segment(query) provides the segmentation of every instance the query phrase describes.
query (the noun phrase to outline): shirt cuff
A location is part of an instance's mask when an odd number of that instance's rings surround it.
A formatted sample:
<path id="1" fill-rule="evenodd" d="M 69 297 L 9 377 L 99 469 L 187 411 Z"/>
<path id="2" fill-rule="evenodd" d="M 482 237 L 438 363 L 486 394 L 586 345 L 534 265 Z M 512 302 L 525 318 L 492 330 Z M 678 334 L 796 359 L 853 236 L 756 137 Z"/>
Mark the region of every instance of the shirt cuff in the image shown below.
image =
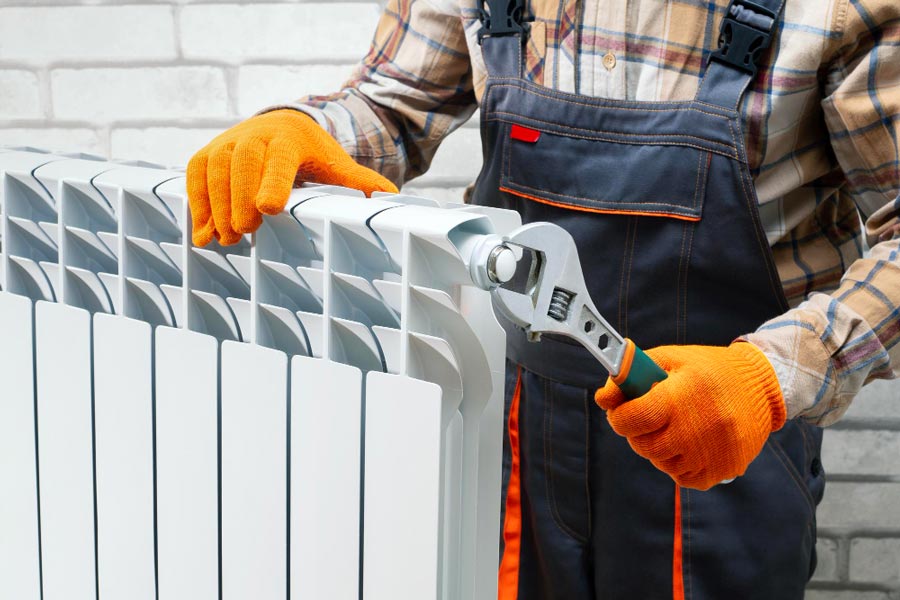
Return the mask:
<path id="1" fill-rule="evenodd" d="M 875 372 L 890 367 L 890 358 L 877 337 L 863 318 L 852 309 L 829 295 L 816 293 L 797 307 L 765 323 L 755 332 L 739 338 L 754 344 L 761 350 L 772 365 L 781 387 L 789 419 L 800 417 L 820 426 L 827 426 L 839 420 L 863 385 Z M 870 368 L 858 368 L 863 363 Z"/>

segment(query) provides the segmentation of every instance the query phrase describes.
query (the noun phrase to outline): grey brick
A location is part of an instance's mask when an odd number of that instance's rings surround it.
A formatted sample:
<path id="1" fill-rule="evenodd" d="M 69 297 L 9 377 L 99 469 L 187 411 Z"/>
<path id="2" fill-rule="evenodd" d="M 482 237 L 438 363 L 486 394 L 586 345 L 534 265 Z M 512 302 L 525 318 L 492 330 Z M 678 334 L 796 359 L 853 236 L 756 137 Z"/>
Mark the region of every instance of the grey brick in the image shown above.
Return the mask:
<path id="1" fill-rule="evenodd" d="M 824 438 L 822 459 L 827 473 L 860 475 L 864 474 L 881 475 L 900 475 L 900 432 L 895 431 L 843 430 L 826 430 Z"/>
<path id="2" fill-rule="evenodd" d="M 890 600 L 890 596 L 886 592 L 876 591 L 842 590 L 808 590 L 805 595 L 805 600 Z"/>
<path id="3" fill-rule="evenodd" d="M 896 585 L 900 583 L 900 539 L 861 539 L 852 539 L 850 547 L 850 577 L 852 581 L 880 583 Z"/>
<path id="4" fill-rule="evenodd" d="M 892 380 L 877 380 L 864 387 L 851 406 L 844 418 L 844 421 L 858 419 L 881 419 L 885 418 L 900 419 L 900 381 Z"/>
<path id="5" fill-rule="evenodd" d="M 824 499 L 818 510 L 818 522 L 820 527 L 842 528 L 853 527 L 878 528 L 900 528 L 900 483 L 871 483 L 831 482 L 827 484 Z"/>
<path id="6" fill-rule="evenodd" d="M 838 581 L 838 555 L 837 557 L 838 546 L 835 540 L 824 538 L 819 538 L 816 545 L 817 557 L 817 565 L 816 570 L 813 576 L 813 581 Z"/>

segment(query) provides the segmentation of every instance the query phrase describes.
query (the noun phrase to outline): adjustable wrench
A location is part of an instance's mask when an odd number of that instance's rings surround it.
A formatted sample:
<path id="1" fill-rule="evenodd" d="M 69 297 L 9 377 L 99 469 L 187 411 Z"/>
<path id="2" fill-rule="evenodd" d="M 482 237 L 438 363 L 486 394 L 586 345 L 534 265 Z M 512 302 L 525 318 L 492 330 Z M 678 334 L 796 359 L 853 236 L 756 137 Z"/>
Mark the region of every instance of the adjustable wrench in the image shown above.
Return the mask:
<path id="1" fill-rule="evenodd" d="M 523 226 L 506 236 L 487 236 L 474 248 L 469 267 L 473 280 L 479 287 L 491 291 L 493 307 L 524 330 L 530 341 L 539 341 L 543 333 L 563 335 L 580 343 L 606 368 L 612 379 L 629 399 L 641 397 L 656 383 L 667 378 L 667 373 L 629 339 L 622 336 L 600 315 L 588 293 L 574 240 L 566 230 L 552 223 L 539 222 Z M 514 291 L 503 286 L 513 281 L 519 262 L 529 257 L 531 261 L 524 291 Z"/>

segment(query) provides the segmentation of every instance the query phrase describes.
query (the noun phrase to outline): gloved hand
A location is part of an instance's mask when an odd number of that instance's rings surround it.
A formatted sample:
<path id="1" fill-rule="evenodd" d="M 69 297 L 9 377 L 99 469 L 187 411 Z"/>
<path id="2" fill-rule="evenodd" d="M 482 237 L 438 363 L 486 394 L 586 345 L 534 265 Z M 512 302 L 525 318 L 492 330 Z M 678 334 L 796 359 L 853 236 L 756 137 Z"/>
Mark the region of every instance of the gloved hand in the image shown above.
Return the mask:
<path id="1" fill-rule="evenodd" d="M 193 223 L 193 243 L 199 246 L 207 244 L 215 235 L 222 245 L 236 244 L 243 233 L 255 231 L 262 223 L 262 214 L 277 214 L 285 207 L 296 177 L 305 181 L 343 186 L 360 190 L 369 195 L 375 191 L 397 192 L 396 186 L 377 173 L 356 163 L 336 141 L 309 116 L 291 109 L 282 109 L 255 116 L 223 132 L 193 156 L 187 168 L 187 187 Z"/>
<path id="2" fill-rule="evenodd" d="M 761 351 L 749 342 L 736 342 L 727 347 L 701 346 L 662 346 L 646 352 L 668 375 L 667 379 L 654 385 L 652 389 L 641 397 L 627 401 L 620 389 L 610 380 L 594 394 L 596 403 L 606 411 L 612 429 L 626 438 L 633 449 L 669 475 L 681 486 L 705 490 L 721 482 L 741 475 L 761 450 L 770 433 L 781 428 L 786 420 L 786 411 L 780 387 L 773 368 Z"/>

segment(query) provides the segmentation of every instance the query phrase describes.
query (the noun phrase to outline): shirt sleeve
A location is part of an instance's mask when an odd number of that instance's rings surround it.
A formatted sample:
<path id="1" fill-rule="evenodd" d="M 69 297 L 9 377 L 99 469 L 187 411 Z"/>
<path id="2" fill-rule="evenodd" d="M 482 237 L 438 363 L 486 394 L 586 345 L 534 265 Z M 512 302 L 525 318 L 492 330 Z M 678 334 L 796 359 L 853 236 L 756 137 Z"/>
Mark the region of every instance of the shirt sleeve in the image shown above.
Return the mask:
<path id="1" fill-rule="evenodd" d="M 846 191 L 853 197 L 865 223 L 867 241 L 873 246 L 867 255 L 848 266 L 838 289 L 830 294 L 815 293 L 793 310 L 770 321 L 744 338 L 761 348 L 774 367 L 785 398 L 789 418 L 800 417 L 822 426 L 838 421 L 862 386 L 874 379 L 900 376 L 900 201 L 900 153 L 897 146 L 900 135 L 900 4 L 895 0 L 848 0 L 840 45 L 826 77 L 823 109 L 835 155 L 846 177 Z"/>
<path id="2" fill-rule="evenodd" d="M 441 141 L 471 116 L 476 108 L 472 71 L 459 5 L 456 0 L 389 0 L 381 16 L 369 51 L 340 91 L 327 96 L 308 96 L 291 103 L 265 109 L 294 108 L 311 116 L 337 140 L 357 162 L 379 172 L 399 186 L 426 171 Z"/>

